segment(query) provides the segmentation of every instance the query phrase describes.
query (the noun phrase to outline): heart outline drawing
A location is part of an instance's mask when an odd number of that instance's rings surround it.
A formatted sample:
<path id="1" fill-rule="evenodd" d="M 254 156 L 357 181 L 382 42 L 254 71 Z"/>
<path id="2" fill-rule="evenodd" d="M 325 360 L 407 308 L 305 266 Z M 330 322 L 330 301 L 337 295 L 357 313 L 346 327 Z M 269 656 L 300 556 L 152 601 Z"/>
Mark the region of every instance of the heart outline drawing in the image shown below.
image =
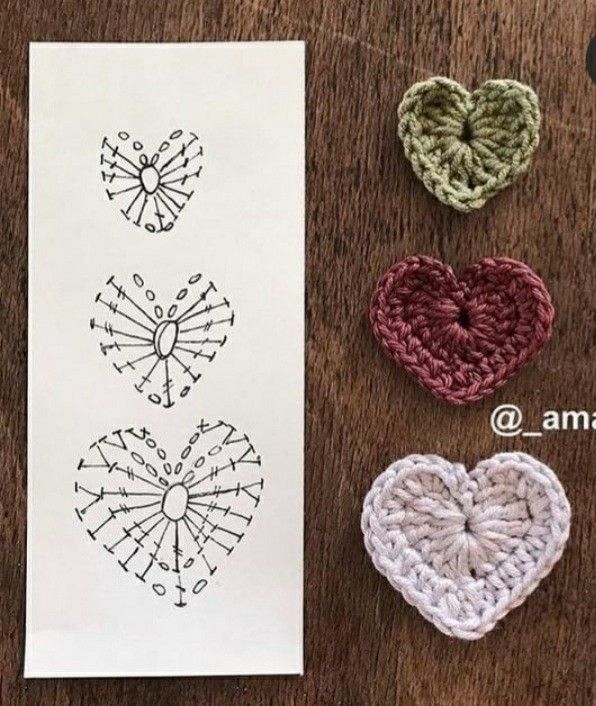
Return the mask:
<path id="1" fill-rule="evenodd" d="M 229 332 L 235 321 L 235 313 L 226 297 L 219 294 L 216 285 L 199 273 L 190 276 L 167 305 L 163 305 L 139 273 L 134 273 L 130 279 L 121 280 L 111 275 L 93 300 L 98 313 L 90 319 L 90 329 L 100 336 L 99 347 L 102 354 L 112 359 L 112 366 L 119 374 L 133 376 L 135 389 L 153 403 L 167 409 L 173 407 L 177 400 L 185 398 L 202 376 L 204 367 L 212 363 L 218 351 L 227 344 Z"/>
<path id="2" fill-rule="evenodd" d="M 411 374 L 417 382 L 438 398 L 459 405 L 477 402 L 503 385 L 539 354 L 552 335 L 554 310 L 550 296 L 543 282 L 527 265 L 508 258 L 484 258 L 471 265 L 458 277 L 451 267 L 431 257 L 414 255 L 394 264 L 378 283 L 371 302 L 370 319 L 375 337 L 388 357 Z"/>
<path id="3" fill-rule="evenodd" d="M 361 524 L 366 549 L 377 569 L 403 597 L 444 634 L 466 640 L 479 639 L 510 611 L 524 602 L 561 557 L 569 534 L 571 511 L 565 492 L 554 472 L 538 460 L 524 453 L 502 453 L 480 462 L 469 474 L 462 464 L 454 464 L 436 455 L 411 455 L 394 463 L 375 480 L 364 501 Z"/>
<path id="4" fill-rule="evenodd" d="M 529 169 L 532 156 L 539 143 L 540 115 L 538 99 L 534 91 L 526 85 L 510 79 L 489 80 L 471 94 L 457 82 L 445 77 L 434 77 L 429 80 L 414 84 L 406 91 L 398 109 L 398 133 L 414 172 L 432 194 L 442 202 L 461 212 L 467 212 L 480 208 L 500 191 L 510 185 Z"/>
<path id="5" fill-rule="evenodd" d="M 146 427 L 119 428 L 96 439 L 78 463 L 75 484 L 75 514 L 89 536 L 123 571 L 178 608 L 186 606 L 190 597 L 200 594 L 209 584 L 223 562 L 243 540 L 259 507 L 264 484 L 260 457 L 248 437 L 232 425 L 221 420 L 213 423 L 200 419 L 180 454 L 173 462 Z"/>
<path id="6" fill-rule="evenodd" d="M 178 129 L 171 132 L 155 151 L 147 153 L 142 142 L 135 139 L 126 131 L 119 131 L 113 138 L 103 137 L 100 156 L 101 176 L 108 199 L 118 204 L 126 220 L 152 234 L 169 232 L 194 194 L 194 189 L 187 187 L 200 177 L 203 167 L 200 162 L 203 156 L 203 148 L 197 134 Z"/>

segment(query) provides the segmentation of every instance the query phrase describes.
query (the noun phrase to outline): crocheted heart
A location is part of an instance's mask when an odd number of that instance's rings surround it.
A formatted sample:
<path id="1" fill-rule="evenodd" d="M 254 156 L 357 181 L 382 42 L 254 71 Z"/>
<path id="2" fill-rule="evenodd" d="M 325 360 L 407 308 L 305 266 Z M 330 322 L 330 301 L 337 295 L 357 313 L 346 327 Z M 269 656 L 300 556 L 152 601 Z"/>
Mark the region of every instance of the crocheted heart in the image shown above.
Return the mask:
<path id="1" fill-rule="evenodd" d="M 407 156 L 417 176 L 421 179 L 428 190 L 444 203 L 464 213 L 482 207 L 488 199 L 510 184 L 529 167 L 532 154 L 538 145 L 539 137 L 540 115 L 537 96 L 530 87 L 512 80 L 490 80 L 471 94 L 457 82 L 444 77 L 436 77 L 423 82 L 414 84 L 405 94 L 398 110 L 399 120 L 398 131 Z"/>
<path id="2" fill-rule="evenodd" d="M 141 275 L 137 273 L 123 279 L 110 276 L 95 298 L 96 315 L 90 320 L 90 327 L 99 337 L 99 347 L 102 354 L 111 359 L 114 370 L 133 381 L 135 390 L 154 404 L 167 408 L 173 407 L 176 401 L 186 397 L 193 385 L 199 381 L 206 366 L 213 362 L 218 351 L 226 344 L 235 316 L 228 299 L 219 294 L 215 284 L 199 273 L 193 275 L 167 300 L 159 298 Z"/>
<path id="3" fill-rule="evenodd" d="M 261 460 L 247 436 L 225 421 L 210 423 L 201 419 L 180 454 L 172 459 L 146 428 L 120 428 L 95 440 L 78 465 L 75 487 L 75 514 L 104 558 L 108 558 L 130 577 L 177 607 L 184 607 L 190 599 L 204 590 L 221 565 L 243 539 L 259 504 L 264 483 L 261 473 Z"/>
<path id="4" fill-rule="evenodd" d="M 395 264 L 379 282 L 372 301 L 370 315 L 374 333 L 384 350 L 398 365 L 402 366 L 437 397 L 458 405 L 478 401 L 501 386 L 529 361 L 536 356 L 551 336 L 554 311 L 549 294 L 540 278 L 525 264 L 506 258 L 485 258 L 472 265 L 458 279 L 450 267 L 430 257 L 412 256 Z"/>
<path id="5" fill-rule="evenodd" d="M 366 548 L 379 572 L 428 620 L 447 635 L 469 640 L 480 638 L 513 608 L 520 605 L 550 571 L 562 554 L 569 532 L 570 508 L 562 486 L 553 472 L 539 461 L 524 453 L 502 453 L 482 462 L 468 474 L 463 466 L 432 455 L 411 455 L 393 464 L 376 479 L 364 502 L 361 524 Z"/>
<path id="6" fill-rule="evenodd" d="M 150 233 L 167 232 L 172 229 L 180 214 L 194 193 L 192 186 L 202 173 L 203 148 L 197 135 L 192 132 L 187 133 L 182 130 L 174 130 L 153 151 L 146 151 L 145 146 L 124 130 L 111 137 L 102 139 L 100 160 L 102 180 L 109 200 L 116 203 L 126 220 Z"/>

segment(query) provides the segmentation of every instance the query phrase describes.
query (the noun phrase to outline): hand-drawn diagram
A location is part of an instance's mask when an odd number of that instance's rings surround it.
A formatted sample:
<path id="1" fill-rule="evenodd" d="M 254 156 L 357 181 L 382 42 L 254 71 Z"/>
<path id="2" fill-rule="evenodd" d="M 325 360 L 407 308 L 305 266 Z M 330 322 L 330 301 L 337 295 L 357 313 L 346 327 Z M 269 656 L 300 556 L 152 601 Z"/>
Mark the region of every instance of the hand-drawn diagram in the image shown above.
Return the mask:
<path id="1" fill-rule="evenodd" d="M 177 461 L 171 462 L 167 454 L 146 428 L 117 429 L 93 442 L 78 465 L 78 477 L 74 485 L 76 503 L 75 512 L 91 539 L 126 572 L 178 607 L 186 606 L 189 598 L 202 592 L 225 559 L 243 539 L 259 504 L 264 484 L 260 457 L 246 435 L 224 421 L 212 423 L 200 420 Z"/>
<path id="2" fill-rule="evenodd" d="M 120 373 L 130 372 L 134 377 L 136 390 L 155 404 L 168 408 L 173 406 L 177 398 L 184 398 L 201 376 L 201 368 L 214 360 L 217 351 L 227 343 L 227 330 L 233 326 L 235 315 L 228 300 L 219 294 L 213 282 L 205 282 L 201 274 L 194 274 L 178 292 L 168 307 L 158 303 L 154 290 L 147 287 L 142 276 L 136 273 L 132 277 L 130 288 L 118 283 L 113 275 L 109 277 L 103 290 L 96 295 L 95 302 L 102 312 L 90 320 L 90 328 L 100 334 L 100 350 L 106 356 L 112 357 L 114 368 Z"/>
<path id="3" fill-rule="evenodd" d="M 195 191 L 187 183 L 193 183 L 201 175 L 202 165 L 198 162 L 203 156 L 203 148 L 196 133 L 174 130 L 150 157 L 145 151 L 142 143 L 131 138 L 128 132 L 120 131 L 115 138 L 103 137 L 100 161 L 102 178 L 108 198 L 118 203 L 125 218 L 150 233 L 166 232 L 171 230 L 179 215 Z"/>

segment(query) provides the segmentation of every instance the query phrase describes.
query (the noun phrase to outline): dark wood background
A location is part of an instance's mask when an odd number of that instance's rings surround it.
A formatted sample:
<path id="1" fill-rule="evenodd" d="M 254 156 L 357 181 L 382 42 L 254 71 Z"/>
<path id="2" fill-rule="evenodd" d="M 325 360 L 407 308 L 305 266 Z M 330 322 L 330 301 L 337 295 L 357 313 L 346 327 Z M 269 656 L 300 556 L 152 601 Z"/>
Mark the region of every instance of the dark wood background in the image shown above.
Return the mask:
<path id="1" fill-rule="evenodd" d="M 596 245 L 594 241 L 596 90 L 585 70 L 585 50 L 596 29 L 596 8 L 590 0 L 385 0 L 223 1 L 3 0 L 0 7 L 0 436 L 0 695 L 2 705 L 255 704 L 395 704 L 406 706 L 592 706 L 595 702 L 596 432 L 553 432 L 538 439 L 499 439 L 489 429 L 489 413 L 498 403 L 511 402 L 521 405 L 532 428 L 537 426 L 543 409 L 595 409 Z M 305 588 L 305 677 L 63 680 L 22 679 L 24 633 L 26 478 L 27 45 L 30 40 L 115 41 L 178 41 L 284 39 L 307 40 L 307 393 Z M 413 452 L 435 452 L 471 464 L 496 452 L 515 448 L 534 454 L 556 470 L 567 491 L 574 512 L 571 538 L 561 562 L 530 598 L 481 641 L 469 644 L 446 638 L 409 607 L 373 569 L 360 541 L 359 516 L 362 499 L 373 478 L 394 459 Z M 433 399 L 378 353 L 365 314 L 374 281 L 395 259 L 414 253 L 431 253 L 459 268 L 485 255 L 507 255 L 527 262 L 542 275 L 554 298 L 558 316 L 553 340 L 540 358 L 493 397 L 468 409 L 456 409 Z M 512 77 L 531 84 L 539 94 L 543 115 L 541 142 L 529 175 L 473 215 L 456 214 L 430 196 L 411 172 L 396 135 L 396 106 L 410 83 L 438 74 L 449 75 L 472 88 L 492 77 Z"/>

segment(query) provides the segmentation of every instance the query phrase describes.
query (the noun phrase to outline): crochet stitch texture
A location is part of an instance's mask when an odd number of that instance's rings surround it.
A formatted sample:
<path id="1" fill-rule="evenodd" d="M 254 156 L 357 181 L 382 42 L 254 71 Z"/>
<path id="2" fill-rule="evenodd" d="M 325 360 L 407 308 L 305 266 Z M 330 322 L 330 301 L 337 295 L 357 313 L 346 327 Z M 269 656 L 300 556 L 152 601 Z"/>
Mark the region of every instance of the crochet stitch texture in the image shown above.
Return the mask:
<path id="1" fill-rule="evenodd" d="M 379 572 L 427 619 L 445 634 L 467 640 L 479 639 L 513 608 L 520 605 L 550 571 L 562 554 L 569 532 L 571 511 L 564 491 L 553 471 L 531 456 L 521 453 L 502 453 L 484 461 L 468 474 L 463 466 L 433 455 L 412 455 L 394 463 L 376 479 L 364 502 L 361 524 L 366 548 Z"/>
<path id="2" fill-rule="evenodd" d="M 537 95 L 530 87 L 513 80 L 490 80 L 472 94 L 455 81 L 442 77 L 435 77 L 426 81 L 414 84 L 404 95 L 398 110 L 399 121 L 398 132 L 415 173 L 439 200 L 459 211 L 466 212 L 482 207 L 488 199 L 507 186 L 528 169 L 532 155 L 539 142 L 540 115 Z"/>
<path id="3" fill-rule="evenodd" d="M 437 397 L 457 405 L 478 401 L 503 385 L 523 366 L 537 355 L 551 336 L 554 312 L 549 294 L 540 278 L 525 264 L 506 258 L 485 258 L 469 266 L 459 279 L 450 267 L 431 257 L 414 255 L 398 262 L 381 278 L 373 295 L 370 312 L 370 318 L 375 336 L 388 356 L 414 376 L 417 381 Z"/>

